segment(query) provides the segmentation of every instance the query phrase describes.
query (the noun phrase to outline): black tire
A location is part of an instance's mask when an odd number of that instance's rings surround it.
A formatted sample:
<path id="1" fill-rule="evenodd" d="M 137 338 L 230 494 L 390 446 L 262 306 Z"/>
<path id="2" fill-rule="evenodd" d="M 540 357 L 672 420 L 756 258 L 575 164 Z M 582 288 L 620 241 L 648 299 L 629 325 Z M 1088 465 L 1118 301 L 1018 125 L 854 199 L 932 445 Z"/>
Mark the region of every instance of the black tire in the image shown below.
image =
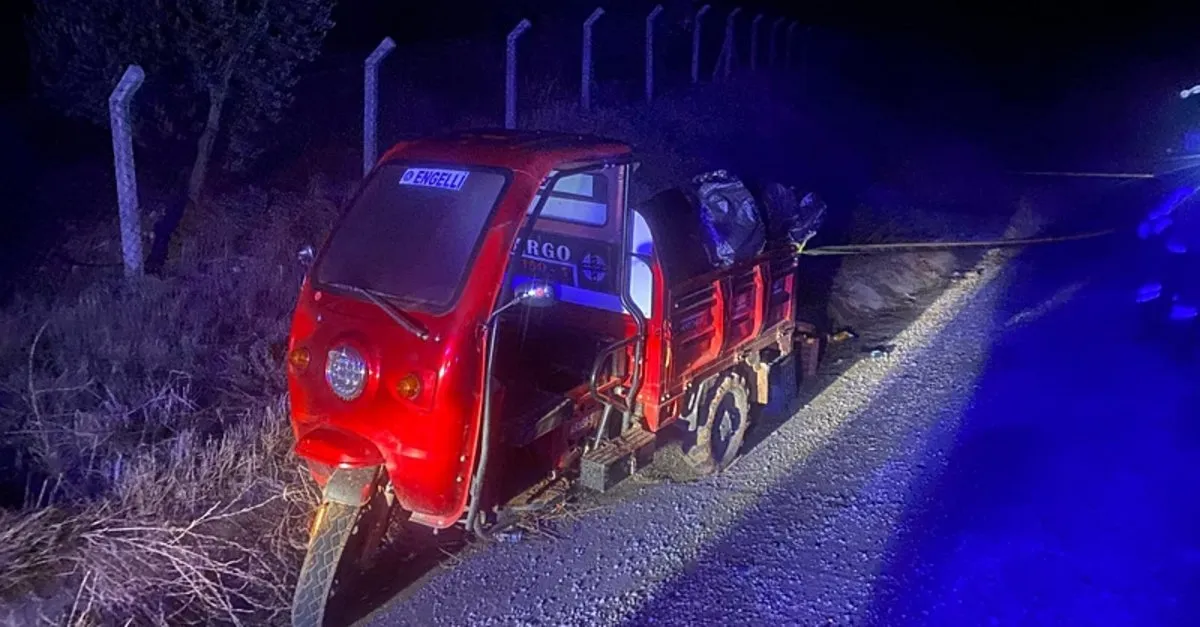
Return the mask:
<path id="1" fill-rule="evenodd" d="M 366 506 L 357 507 L 327 500 L 320 504 L 310 534 L 308 549 L 300 572 L 293 599 L 292 612 L 292 627 L 324 627 L 332 601 L 339 596 L 339 585 L 348 584 L 353 587 L 355 576 L 365 568 L 378 547 L 390 515 L 390 509 L 380 496 Z"/>
<path id="2" fill-rule="evenodd" d="M 740 452 L 750 420 L 750 401 L 749 390 L 744 378 L 735 372 L 730 372 L 721 376 L 716 385 L 706 396 L 701 407 L 695 443 L 688 453 L 689 461 L 699 469 L 708 473 L 718 473 L 729 467 Z"/>

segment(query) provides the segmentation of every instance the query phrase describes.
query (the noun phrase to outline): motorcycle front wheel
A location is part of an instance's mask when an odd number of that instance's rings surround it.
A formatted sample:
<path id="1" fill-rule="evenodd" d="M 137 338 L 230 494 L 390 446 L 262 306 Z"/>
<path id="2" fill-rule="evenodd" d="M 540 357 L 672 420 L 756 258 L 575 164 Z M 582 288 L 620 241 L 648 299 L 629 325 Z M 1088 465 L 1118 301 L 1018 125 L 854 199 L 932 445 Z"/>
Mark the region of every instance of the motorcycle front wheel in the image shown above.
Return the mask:
<path id="1" fill-rule="evenodd" d="M 324 498 L 317 509 L 310 533 L 308 547 L 295 590 L 292 607 L 292 627 L 321 627 L 325 625 L 332 607 L 353 588 L 358 575 L 367 565 L 379 547 L 390 516 L 390 504 L 379 489 L 365 506 L 354 506 Z"/>

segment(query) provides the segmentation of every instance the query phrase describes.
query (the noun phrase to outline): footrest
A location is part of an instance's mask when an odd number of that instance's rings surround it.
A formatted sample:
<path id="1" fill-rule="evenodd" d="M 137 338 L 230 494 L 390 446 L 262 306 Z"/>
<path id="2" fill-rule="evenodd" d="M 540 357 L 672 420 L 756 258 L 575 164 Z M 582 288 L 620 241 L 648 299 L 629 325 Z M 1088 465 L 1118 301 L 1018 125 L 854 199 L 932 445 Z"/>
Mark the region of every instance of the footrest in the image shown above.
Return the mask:
<path id="1" fill-rule="evenodd" d="M 566 500 L 569 494 L 570 483 L 565 477 L 557 476 L 543 479 L 511 499 L 500 508 L 504 510 L 527 511 L 549 509 Z"/>
<path id="2" fill-rule="evenodd" d="M 586 489 L 604 493 L 652 462 L 656 441 L 655 434 L 640 428 L 635 428 L 614 439 L 603 442 L 600 446 L 583 456 L 580 468 L 580 482 Z"/>

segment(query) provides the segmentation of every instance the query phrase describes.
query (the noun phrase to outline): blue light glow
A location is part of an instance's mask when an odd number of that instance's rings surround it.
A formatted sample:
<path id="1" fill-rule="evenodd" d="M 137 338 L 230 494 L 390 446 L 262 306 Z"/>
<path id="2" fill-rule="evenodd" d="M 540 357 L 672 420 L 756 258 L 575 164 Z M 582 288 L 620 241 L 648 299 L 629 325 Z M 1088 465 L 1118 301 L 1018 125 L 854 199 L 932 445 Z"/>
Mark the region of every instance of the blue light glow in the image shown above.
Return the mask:
<path id="1" fill-rule="evenodd" d="M 1173 321 L 1183 321 L 1195 319 L 1200 311 L 1196 306 L 1177 302 L 1172 305 L 1169 317 Z"/>
<path id="2" fill-rule="evenodd" d="M 1142 286 L 1138 291 L 1136 302 L 1143 303 L 1151 301 L 1161 297 L 1163 287 L 1161 283 L 1150 283 Z"/>

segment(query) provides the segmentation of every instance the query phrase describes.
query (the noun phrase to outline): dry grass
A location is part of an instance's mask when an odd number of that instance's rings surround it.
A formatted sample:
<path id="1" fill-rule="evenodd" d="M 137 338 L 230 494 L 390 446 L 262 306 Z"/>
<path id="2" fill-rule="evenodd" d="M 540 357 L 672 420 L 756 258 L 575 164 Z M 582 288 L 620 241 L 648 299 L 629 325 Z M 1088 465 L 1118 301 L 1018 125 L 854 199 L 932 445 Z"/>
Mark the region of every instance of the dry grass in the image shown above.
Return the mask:
<path id="1" fill-rule="evenodd" d="M 0 594 L 14 623 L 47 622 L 61 624 L 260 624 L 280 621 L 288 604 L 314 494 L 290 451 L 292 440 L 284 402 L 283 349 L 300 273 L 292 259 L 296 243 L 316 236 L 332 221 L 329 202 L 286 195 L 258 208 L 243 198 L 226 198 L 208 208 L 227 217 L 202 233 L 186 233 L 170 277 L 148 278 L 134 291 L 106 270 L 44 268 L 57 289 L 22 295 L 0 314 L 0 429 L 5 432 L 5 475 L 22 479 L 7 486 L 10 499 L 0 511 Z M 255 223 L 242 218 L 251 211 L 265 218 Z"/>
<path id="2" fill-rule="evenodd" d="M 206 444 L 196 446 L 189 431 L 182 432 L 169 446 L 174 452 L 159 456 L 152 448 L 120 470 L 111 494 L 92 503 L 59 503 L 30 508 L 26 514 L 8 514 L 0 559 L 4 566 L 4 594 L 11 595 L 43 590 L 62 595 L 62 590 L 45 587 L 56 577 L 58 583 L 69 582 L 76 592 L 70 611 L 61 620 L 72 623 L 104 623 L 114 617 L 128 617 L 138 624 L 229 623 L 257 623 L 277 617 L 286 609 L 305 517 L 314 499 L 287 455 L 290 438 L 281 408 L 276 408 L 257 421 L 253 419 Z"/>

